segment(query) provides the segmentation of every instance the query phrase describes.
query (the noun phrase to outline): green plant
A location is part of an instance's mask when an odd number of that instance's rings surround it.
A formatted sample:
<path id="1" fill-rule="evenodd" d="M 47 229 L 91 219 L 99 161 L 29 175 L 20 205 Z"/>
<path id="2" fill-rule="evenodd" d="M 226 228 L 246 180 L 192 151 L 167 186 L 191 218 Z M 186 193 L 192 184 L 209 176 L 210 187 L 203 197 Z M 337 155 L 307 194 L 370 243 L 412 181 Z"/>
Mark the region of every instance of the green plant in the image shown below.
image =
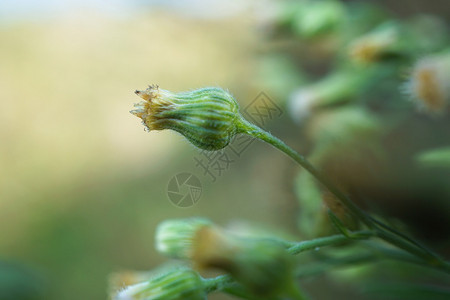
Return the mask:
<path id="1" fill-rule="evenodd" d="M 283 239 L 276 235 L 261 236 L 253 235 L 242 236 L 205 219 L 171 220 L 164 222 L 157 230 L 156 245 L 160 253 L 192 263 L 187 268 L 189 274 L 195 270 L 218 269 L 226 274 L 211 278 L 203 278 L 197 273 L 183 289 L 196 292 L 190 299 L 203 299 L 209 292 L 220 291 L 246 299 L 304 299 L 309 297 L 298 286 L 299 278 L 329 271 L 336 267 L 377 262 L 386 260 L 418 266 L 424 274 L 439 272 L 445 277 L 450 275 L 450 263 L 414 238 L 372 213 L 362 209 L 353 200 L 346 188 L 329 176 L 327 169 L 338 158 L 352 156 L 348 149 L 363 149 L 378 159 L 382 159 L 384 154 L 377 143 L 386 127 L 369 108 L 372 103 L 371 94 L 383 80 L 390 81 L 384 86 L 391 92 L 399 87 L 398 70 L 410 65 L 414 67 L 404 87 L 420 109 L 432 119 L 446 114 L 450 103 L 448 53 L 446 39 L 427 40 L 427 32 L 421 32 L 411 24 L 393 20 L 366 7 L 346 7 L 341 2 L 331 1 L 319 1 L 309 8 L 307 1 L 297 4 L 290 4 L 276 26 L 314 44 L 319 39 L 334 39 L 336 54 L 335 69 L 321 81 L 305 86 L 294 94 L 290 111 L 300 123 L 319 111 L 327 117 L 315 121 L 333 128 L 324 135 L 322 128 L 314 128 L 315 143 L 311 157 L 314 164 L 273 135 L 248 121 L 239 112 L 238 103 L 229 93 L 219 88 L 208 88 L 175 94 L 151 85 L 148 90 L 135 92 L 144 99 L 132 113 L 140 118 L 149 130 L 173 129 L 183 135 L 196 146 L 205 150 L 219 150 L 227 146 L 235 134 L 245 134 L 270 144 L 287 155 L 308 172 L 299 173 L 299 189 L 305 189 L 300 201 L 316 215 L 325 214 L 326 229 L 320 233 L 311 233 L 312 238 L 297 242 Z M 184 299 L 183 290 L 170 279 L 159 285 L 154 293 L 154 278 L 170 278 L 175 269 L 168 269 L 160 276 L 150 278 L 146 284 L 132 285 L 118 294 L 118 299 L 154 299 Z M 424 166 L 448 166 L 448 146 L 420 153 L 415 156 L 418 163 Z M 406 118 L 402 104 L 379 100 L 380 106 L 394 115 L 388 125 L 392 128 Z M 428 297 L 450 297 L 450 291 L 439 288 L 416 286 L 417 296 L 422 294 Z M 405 290 L 397 285 L 390 288 L 391 295 L 405 295 Z M 333 249 L 321 257 L 314 257 L 315 250 L 324 247 Z M 313 259 L 304 261 L 296 256 L 305 252 L 312 253 Z M 356 16 L 361 24 L 360 28 L 350 23 L 350 15 Z M 356 155 L 349 160 L 349 164 L 356 162 L 360 152 L 355 151 Z M 420 52 L 431 53 L 426 58 L 417 59 Z M 431 32 L 439 27 L 439 21 L 428 28 Z M 319 211 L 317 203 L 324 204 L 325 210 Z M 134 292 L 143 286 L 146 294 Z M 314 18 L 303 18 L 311 10 Z M 376 285 L 366 290 L 381 290 Z M 171 296 L 161 296 L 161 291 L 166 291 Z M 407 286 L 412 294 L 415 287 Z M 339 137 L 339 142 L 333 141 L 333 137 Z M 319 222 L 313 226 L 321 227 Z"/>
<path id="2" fill-rule="evenodd" d="M 194 144 L 205 149 L 219 149 L 225 145 L 212 139 L 210 134 L 213 130 L 219 141 L 224 137 L 228 140 L 235 134 L 246 134 L 269 143 L 289 156 L 316 178 L 354 218 L 361 222 L 365 228 L 357 231 L 351 230 L 331 209 L 328 211 L 330 218 L 341 234 L 298 242 L 285 241 L 278 238 L 264 239 L 252 237 L 240 238 L 219 228 L 208 221 L 199 219 L 166 221 L 158 230 L 157 239 L 157 248 L 163 253 L 170 256 L 190 260 L 196 265 L 202 268 L 218 268 L 230 273 L 215 278 L 190 280 L 186 286 L 182 285 L 185 289 L 211 292 L 218 290 L 248 298 L 263 297 L 276 300 L 279 295 L 287 295 L 293 299 L 303 299 L 304 297 L 295 286 L 294 281 L 295 275 L 291 268 L 292 262 L 288 256 L 322 247 L 336 245 L 351 241 L 372 240 L 381 240 L 395 248 L 377 248 L 378 252 L 387 258 L 406 261 L 450 274 L 450 263 L 446 261 L 419 243 L 364 212 L 306 159 L 277 138 L 246 120 L 233 108 L 238 106 L 233 97 L 220 89 L 214 88 L 182 94 L 186 99 L 186 103 L 191 103 L 195 111 L 179 111 L 175 101 L 179 98 L 176 93 L 163 99 L 168 118 L 172 121 L 179 132 L 195 142 Z M 146 285 L 131 286 L 117 295 L 120 300 L 123 295 L 138 299 L 181 299 L 183 290 L 171 294 L 174 285 L 170 279 L 165 286 L 158 281 L 158 289 L 154 285 L 155 279 L 150 279 Z M 148 116 L 157 104 L 161 103 L 158 94 L 169 95 L 168 91 L 161 91 L 157 88 L 151 87 L 147 97 L 143 97 L 150 108 L 133 113 L 142 118 L 146 126 L 150 127 Z M 224 94 L 233 105 L 220 106 Z M 196 129 L 192 130 L 189 124 L 185 129 L 186 119 L 195 123 Z M 188 299 L 201 299 L 203 293 L 199 293 Z M 167 291 L 169 295 L 160 296 L 161 290 Z M 226 116 L 225 120 L 209 116 Z M 196 118 L 190 119 L 191 114 L 195 114 Z M 228 126 L 220 127 L 225 121 Z"/>

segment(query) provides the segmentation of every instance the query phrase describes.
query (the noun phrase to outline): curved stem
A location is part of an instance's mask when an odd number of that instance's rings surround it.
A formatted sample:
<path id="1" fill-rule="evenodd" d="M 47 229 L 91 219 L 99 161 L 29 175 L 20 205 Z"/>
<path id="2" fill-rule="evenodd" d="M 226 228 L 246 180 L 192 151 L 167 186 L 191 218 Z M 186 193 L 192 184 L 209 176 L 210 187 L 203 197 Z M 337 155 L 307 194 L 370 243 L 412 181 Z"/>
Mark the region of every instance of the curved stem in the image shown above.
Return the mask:
<path id="1" fill-rule="evenodd" d="M 368 231 L 359 231 L 353 233 L 351 238 L 344 235 L 336 235 L 325 237 L 317 238 L 312 240 L 297 242 L 293 242 L 288 248 L 288 252 L 294 255 L 306 251 L 314 249 L 325 246 L 337 245 L 350 240 L 355 239 L 366 239 L 375 236 L 374 232 Z"/>
<path id="2" fill-rule="evenodd" d="M 255 125 L 244 120 L 241 120 L 240 128 L 241 132 L 262 140 L 270 144 L 285 153 L 303 167 L 334 195 L 356 216 L 370 228 L 372 228 L 373 224 L 368 216 L 360 209 L 325 176 L 310 163 L 306 158 L 295 151 L 279 139 Z"/>
<path id="3" fill-rule="evenodd" d="M 340 201 L 347 209 L 370 229 L 380 238 L 389 243 L 425 261 L 428 265 L 446 272 L 450 274 L 450 263 L 443 260 L 437 255 L 415 241 L 398 232 L 381 222 L 372 218 L 357 206 L 324 175 L 311 164 L 306 158 L 295 151 L 279 139 L 255 125 L 241 118 L 238 125 L 238 133 L 243 133 L 259 139 L 270 144 L 290 157 L 309 172 L 314 177 Z M 343 237 L 338 236 L 329 237 L 338 241 Z"/>

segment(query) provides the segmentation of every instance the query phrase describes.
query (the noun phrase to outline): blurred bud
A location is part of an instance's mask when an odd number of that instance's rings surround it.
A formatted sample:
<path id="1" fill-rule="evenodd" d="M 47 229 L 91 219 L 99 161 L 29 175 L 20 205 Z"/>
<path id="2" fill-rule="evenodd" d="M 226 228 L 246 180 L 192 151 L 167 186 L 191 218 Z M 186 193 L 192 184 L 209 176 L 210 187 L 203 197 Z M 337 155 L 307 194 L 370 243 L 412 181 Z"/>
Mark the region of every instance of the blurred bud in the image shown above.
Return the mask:
<path id="1" fill-rule="evenodd" d="M 295 17 L 293 28 L 296 33 L 302 37 L 307 38 L 312 38 L 332 31 L 337 29 L 345 19 L 346 15 L 345 7 L 341 2 L 333 0 L 316 0 L 312 1 L 306 1 L 302 3 Z"/>
<path id="2" fill-rule="evenodd" d="M 109 275 L 108 280 L 108 294 L 112 296 L 109 298 L 114 298 L 115 295 L 125 287 L 139 283 L 144 281 L 151 277 L 151 272 L 129 271 L 122 271 L 120 272 L 116 272 Z"/>
<path id="3" fill-rule="evenodd" d="M 428 112 L 436 114 L 442 114 L 447 108 L 450 102 L 450 53 L 445 53 L 426 57 L 425 57 L 417 61 L 410 76 L 409 80 L 404 87 L 405 92 L 414 100 L 419 108 Z"/>
<path id="4" fill-rule="evenodd" d="M 398 26 L 394 23 L 386 23 L 372 31 L 358 38 L 351 43 L 349 47 L 349 55 L 356 63 L 369 64 L 378 61 L 384 57 L 400 50 L 400 31 Z"/>
<path id="5" fill-rule="evenodd" d="M 256 295 L 271 295 L 285 291 L 289 287 L 293 277 L 291 267 L 292 264 L 291 257 L 287 252 L 283 244 L 269 239 L 256 239 L 236 237 L 216 227 L 203 227 L 197 233 L 194 244 L 193 261 L 200 268 L 215 268 L 223 270 L 229 273 L 240 283 Z"/>
<path id="6" fill-rule="evenodd" d="M 148 130 L 158 130 L 171 129 L 176 131 L 183 135 L 193 144 L 199 148 L 206 150 L 220 150 L 229 144 L 231 140 L 237 132 L 237 126 L 236 121 L 240 116 L 239 112 L 239 107 L 236 101 L 229 93 L 222 89 L 218 88 L 204 88 L 192 91 L 176 93 L 161 89 L 157 86 L 150 86 L 144 91 L 136 91 L 135 93 L 145 100 L 135 105 L 136 109 L 130 112 L 141 119 Z"/>
<path id="7" fill-rule="evenodd" d="M 179 300 L 183 299 L 192 300 L 201 300 L 206 299 L 206 287 L 202 278 L 195 271 L 185 268 L 177 268 L 144 282 L 129 286 L 117 293 L 114 299 L 121 300 L 143 299 L 154 300 Z"/>
<path id="8" fill-rule="evenodd" d="M 161 253 L 174 258 L 190 258 L 192 255 L 193 241 L 198 230 L 204 227 L 212 226 L 212 224 L 209 220 L 201 218 L 192 218 L 188 219 L 166 220 L 159 225 L 156 230 L 155 239 L 156 249 Z"/>

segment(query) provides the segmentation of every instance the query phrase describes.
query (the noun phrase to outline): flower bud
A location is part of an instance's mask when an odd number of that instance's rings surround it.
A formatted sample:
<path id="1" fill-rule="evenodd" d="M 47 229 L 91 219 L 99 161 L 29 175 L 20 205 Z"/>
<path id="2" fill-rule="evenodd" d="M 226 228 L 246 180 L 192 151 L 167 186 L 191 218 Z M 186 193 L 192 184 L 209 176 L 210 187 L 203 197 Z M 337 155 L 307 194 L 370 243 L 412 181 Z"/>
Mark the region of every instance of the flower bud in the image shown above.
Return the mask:
<path id="1" fill-rule="evenodd" d="M 160 300 L 179 300 L 183 299 L 190 300 L 201 300 L 206 299 L 206 286 L 203 280 L 198 273 L 187 268 L 177 268 L 144 282 L 129 286 L 117 294 L 114 299 L 121 300 L 143 299 Z"/>
<path id="2" fill-rule="evenodd" d="M 157 228 L 155 238 L 156 247 L 159 252 L 168 256 L 176 258 L 190 258 L 192 253 L 192 244 L 197 231 L 202 228 L 212 226 L 212 224 L 209 220 L 201 218 L 189 218 L 191 219 L 167 220 L 161 223 Z"/>
<path id="3" fill-rule="evenodd" d="M 157 86 L 150 86 L 144 91 L 136 91 L 135 93 L 145 101 L 135 104 L 136 109 L 130 112 L 141 119 L 148 130 L 156 130 L 171 129 L 176 131 L 183 135 L 193 144 L 199 148 L 206 150 L 220 150 L 229 144 L 231 140 L 237 132 L 237 121 L 240 117 L 239 111 L 239 107 L 236 101 L 229 93 L 222 89 L 218 88 L 204 88 L 192 91 L 176 93 L 161 89 Z"/>
<path id="4" fill-rule="evenodd" d="M 372 31 L 358 38 L 350 44 L 349 51 L 350 56 L 356 63 L 369 64 L 375 62 L 381 59 L 386 55 L 399 51 L 401 46 L 400 37 L 401 36 L 399 27 L 393 23 L 386 23 Z"/>
<path id="5" fill-rule="evenodd" d="M 444 112 L 450 104 L 450 53 L 446 53 L 426 57 L 425 57 L 417 62 L 414 67 L 409 80 L 405 85 L 405 92 L 410 95 L 417 104 L 419 108 L 431 113 L 439 114 Z"/>
<path id="6" fill-rule="evenodd" d="M 292 258 L 287 252 L 283 244 L 274 240 L 238 237 L 231 234 L 217 227 L 203 227 L 197 233 L 193 245 L 194 246 L 192 259 L 196 266 L 202 269 L 216 268 L 227 272 L 231 275 L 240 283 L 255 295 L 260 295 L 269 296 L 285 292 L 289 287 L 292 281 L 293 276 L 291 268 L 292 262 Z"/>

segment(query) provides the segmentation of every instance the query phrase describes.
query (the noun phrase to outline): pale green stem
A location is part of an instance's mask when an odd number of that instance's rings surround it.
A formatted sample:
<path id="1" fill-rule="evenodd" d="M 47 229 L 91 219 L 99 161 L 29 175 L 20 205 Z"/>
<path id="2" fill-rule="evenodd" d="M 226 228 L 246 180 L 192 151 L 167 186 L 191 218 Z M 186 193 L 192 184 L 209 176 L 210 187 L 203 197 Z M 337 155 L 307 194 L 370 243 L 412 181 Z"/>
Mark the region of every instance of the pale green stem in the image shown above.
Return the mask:
<path id="1" fill-rule="evenodd" d="M 256 138 L 260 139 L 270 144 L 285 153 L 303 167 L 333 194 L 356 216 L 369 227 L 373 227 L 373 224 L 368 216 L 361 210 L 343 193 L 326 177 L 318 170 L 304 157 L 285 144 L 284 142 L 253 124 L 250 123 L 243 119 L 239 127 L 241 129 L 240 133 L 244 133 Z"/>

